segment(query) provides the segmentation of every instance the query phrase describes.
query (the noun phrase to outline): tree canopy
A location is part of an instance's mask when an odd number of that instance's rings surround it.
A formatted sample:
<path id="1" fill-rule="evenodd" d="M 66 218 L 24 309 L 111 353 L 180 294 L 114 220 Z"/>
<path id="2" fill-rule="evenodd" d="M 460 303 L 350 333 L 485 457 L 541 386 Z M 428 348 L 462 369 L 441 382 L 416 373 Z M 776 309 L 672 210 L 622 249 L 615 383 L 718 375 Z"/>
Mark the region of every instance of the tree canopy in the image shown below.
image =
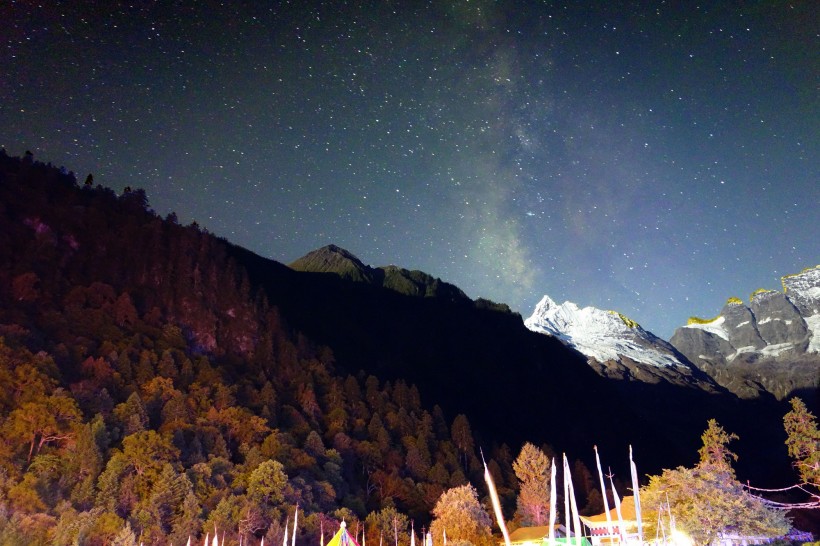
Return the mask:
<path id="1" fill-rule="evenodd" d="M 649 485 L 641 489 L 641 502 L 644 509 L 644 520 L 648 525 L 647 534 L 669 535 L 673 527 L 685 533 L 698 545 L 708 545 L 723 534 L 774 537 L 782 536 L 789 530 L 790 524 L 782 511 L 771 508 L 761 499 L 750 494 L 736 478 L 731 463 L 736 457 L 727 446 L 737 436 L 726 432 L 715 420 L 710 420 L 702 437 L 703 445 L 700 451 L 700 462 L 693 468 L 679 467 L 673 470 L 665 469 L 661 475 L 651 476 Z"/>
<path id="2" fill-rule="evenodd" d="M 437 537 L 442 537 L 445 531 L 449 540 L 469 542 L 475 546 L 488 546 L 492 545 L 491 526 L 491 518 L 487 511 L 479 502 L 476 489 L 470 484 L 449 489 L 440 496 L 432 511 L 434 519 L 431 525 L 431 533 Z"/>
<path id="3" fill-rule="evenodd" d="M 527 441 L 523 446 L 517 458 L 513 463 L 513 468 L 519 483 L 519 493 L 517 499 L 517 506 L 516 517 L 523 526 L 539 526 L 546 525 L 549 520 L 550 488 L 550 476 L 551 464 L 545 453 L 540 449 Z"/>
<path id="4" fill-rule="evenodd" d="M 794 461 L 794 465 L 802 481 L 820 489 L 820 434 L 815 416 L 809 411 L 801 399 L 796 397 L 790 400 L 792 410 L 784 416 L 784 427 L 787 434 L 786 444 L 790 455 Z"/>

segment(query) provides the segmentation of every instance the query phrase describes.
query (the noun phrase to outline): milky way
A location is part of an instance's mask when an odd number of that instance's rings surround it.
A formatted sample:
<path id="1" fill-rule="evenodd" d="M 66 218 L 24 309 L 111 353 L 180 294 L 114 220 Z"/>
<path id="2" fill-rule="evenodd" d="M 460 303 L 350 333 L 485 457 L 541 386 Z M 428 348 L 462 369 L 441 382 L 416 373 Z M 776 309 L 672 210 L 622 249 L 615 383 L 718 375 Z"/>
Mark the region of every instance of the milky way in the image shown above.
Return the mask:
<path id="1" fill-rule="evenodd" d="M 261 255 L 287 263 L 320 246 L 335 242 L 372 266 L 393 264 L 424 271 L 460 286 L 468 295 L 504 302 L 526 316 L 542 296 L 620 311 L 665 338 L 690 315 L 715 316 L 729 296 L 748 297 L 756 288 L 779 288 L 779 277 L 820 263 L 820 209 L 818 11 L 811 2 L 762 2 L 743 7 L 706 7 L 692 3 L 581 5 L 544 2 L 381 2 L 320 3 L 110 2 L 83 9 L 80 3 L 3 3 L 0 81 L 0 145 L 16 156 L 30 149 L 37 159 L 72 169 L 118 191 L 127 186 L 145 188 L 152 208 L 163 216 L 171 211 Z"/>

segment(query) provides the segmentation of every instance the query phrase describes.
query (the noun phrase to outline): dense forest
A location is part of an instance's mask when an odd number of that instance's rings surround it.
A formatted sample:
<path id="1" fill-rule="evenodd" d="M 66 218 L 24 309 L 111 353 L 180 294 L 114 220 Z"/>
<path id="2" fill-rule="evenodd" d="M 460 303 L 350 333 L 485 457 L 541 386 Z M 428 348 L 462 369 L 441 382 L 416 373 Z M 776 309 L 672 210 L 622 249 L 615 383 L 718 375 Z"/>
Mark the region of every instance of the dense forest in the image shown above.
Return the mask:
<path id="1" fill-rule="evenodd" d="M 435 302 L 412 303 L 417 322 L 406 324 L 404 338 L 381 328 L 376 296 L 407 307 L 408 296 L 343 285 L 342 290 L 356 294 L 327 303 L 321 287 L 338 281 L 303 273 L 297 286 L 282 281 L 293 272 L 281 264 L 253 256 L 193 224 L 181 226 L 173 213 L 163 218 L 151 210 L 143 190 L 127 188 L 120 194 L 58 167 L 0 152 L 0 437 L 0 544 L 181 544 L 220 528 L 228 545 L 250 540 L 283 541 L 285 525 L 299 509 L 298 544 L 317 544 L 343 521 L 373 544 L 391 525 L 406 546 L 409 529 L 429 527 L 436 502 L 447 490 L 472 483 L 487 506 L 482 451 L 508 517 L 516 513 L 519 485 L 514 468 L 522 433 L 500 416 L 495 431 L 509 429 L 510 435 L 481 439 L 491 413 L 475 416 L 441 395 L 450 385 L 426 381 L 444 372 L 436 357 L 454 361 L 448 380 L 458 374 L 465 379 L 458 398 L 478 413 L 482 403 L 464 392 L 486 378 L 467 369 L 487 357 L 505 363 L 504 348 L 451 346 L 421 328 L 447 333 L 444 320 L 465 330 L 445 337 L 524 330 L 510 311 L 478 301 L 434 308 Z M 579 408 L 592 416 L 621 395 L 555 341 L 526 332 L 527 348 L 507 349 L 516 358 L 552 351 L 579 367 L 536 362 L 542 373 L 555 379 L 554 396 L 532 403 L 557 407 L 588 389 L 594 395 Z M 574 459 L 572 473 L 582 513 L 599 513 L 603 496 L 585 461 Z M 588 421 L 591 430 L 568 426 L 570 437 L 586 440 L 591 431 L 606 440 L 619 434 L 609 423 Z M 354 305 L 370 312 L 369 333 L 349 317 Z M 509 377 L 510 387 L 530 397 L 545 385 L 517 385 Z M 678 404 L 659 389 L 655 408 Z M 664 437 L 646 426 L 643 441 L 662 442 Z M 671 425 L 666 434 L 686 446 L 679 429 Z M 623 405 L 621 412 L 635 423 L 644 418 Z M 539 445 L 549 457 L 567 446 Z M 689 393 L 682 399 L 701 402 L 703 394 Z M 413 363 L 429 359 L 428 370 Z"/>
<path id="2" fill-rule="evenodd" d="M 144 191 L 127 189 L 120 195 L 92 183 L 78 184 L 73 173 L 34 161 L 32 157 L 13 158 L 1 153 L 0 204 L 0 430 L 5 441 L 0 448 L 0 543 L 108 544 L 126 528 L 144 543 L 181 544 L 214 528 L 227 530 L 227 544 L 241 536 L 282 540 L 283 523 L 299 505 L 301 543 L 318 543 L 320 529 L 335 529 L 343 518 L 350 528 L 375 518 L 372 514 L 394 509 L 422 526 L 430 521 L 432 506 L 446 488 L 482 481 L 483 471 L 468 417 L 462 414 L 447 416 L 439 406 L 423 408 L 418 388 L 401 380 L 387 382 L 372 375 L 337 373 L 332 352 L 293 330 L 230 256 L 229 244 L 194 225 L 180 226 L 172 214 L 163 220 L 149 209 Z M 485 447 L 488 465 L 507 507 L 514 506 L 516 482 L 511 466 L 516 453 L 504 444 Z M 575 465 L 580 494 L 587 496 L 594 487 L 588 468 L 579 460 Z M 591 511 L 600 510 L 600 493 L 592 496 Z"/>

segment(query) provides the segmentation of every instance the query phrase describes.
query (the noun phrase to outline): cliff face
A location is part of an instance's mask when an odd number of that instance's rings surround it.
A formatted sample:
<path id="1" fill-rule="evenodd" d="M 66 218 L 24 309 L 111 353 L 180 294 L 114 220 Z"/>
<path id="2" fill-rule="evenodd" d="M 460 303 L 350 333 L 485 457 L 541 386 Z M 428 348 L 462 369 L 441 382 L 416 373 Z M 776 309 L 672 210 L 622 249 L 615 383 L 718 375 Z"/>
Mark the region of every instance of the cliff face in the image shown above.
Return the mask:
<path id="1" fill-rule="evenodd" d="M 783 278 L 784 292 L 761 290 L 753 294 L 748 305 L 734 298 L 728 301 L 717 318 L 710 320 L 690 319 L 690 324 L 677 330 L 671 340 L 672 345 L 692 362 L 713 377 L 717 382 L 741 397 L 750 398 L 771 395 L 780 400 L 796 394 L 814 399 L 820 379 L 820 265 Z"/>

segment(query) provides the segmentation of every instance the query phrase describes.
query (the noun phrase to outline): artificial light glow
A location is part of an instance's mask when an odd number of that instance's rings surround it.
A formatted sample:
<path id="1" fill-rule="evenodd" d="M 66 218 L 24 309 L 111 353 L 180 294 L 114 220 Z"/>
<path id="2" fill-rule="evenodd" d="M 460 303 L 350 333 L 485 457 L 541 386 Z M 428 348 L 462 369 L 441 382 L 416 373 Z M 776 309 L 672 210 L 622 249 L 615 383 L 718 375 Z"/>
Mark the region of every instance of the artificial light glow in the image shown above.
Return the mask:
<path id="1" fill-rule="evenodd" d="M 693 546 L 694 542 L 687 534 L 677 529 L 671 532 L 671 542 L 677 546 Z"/>

